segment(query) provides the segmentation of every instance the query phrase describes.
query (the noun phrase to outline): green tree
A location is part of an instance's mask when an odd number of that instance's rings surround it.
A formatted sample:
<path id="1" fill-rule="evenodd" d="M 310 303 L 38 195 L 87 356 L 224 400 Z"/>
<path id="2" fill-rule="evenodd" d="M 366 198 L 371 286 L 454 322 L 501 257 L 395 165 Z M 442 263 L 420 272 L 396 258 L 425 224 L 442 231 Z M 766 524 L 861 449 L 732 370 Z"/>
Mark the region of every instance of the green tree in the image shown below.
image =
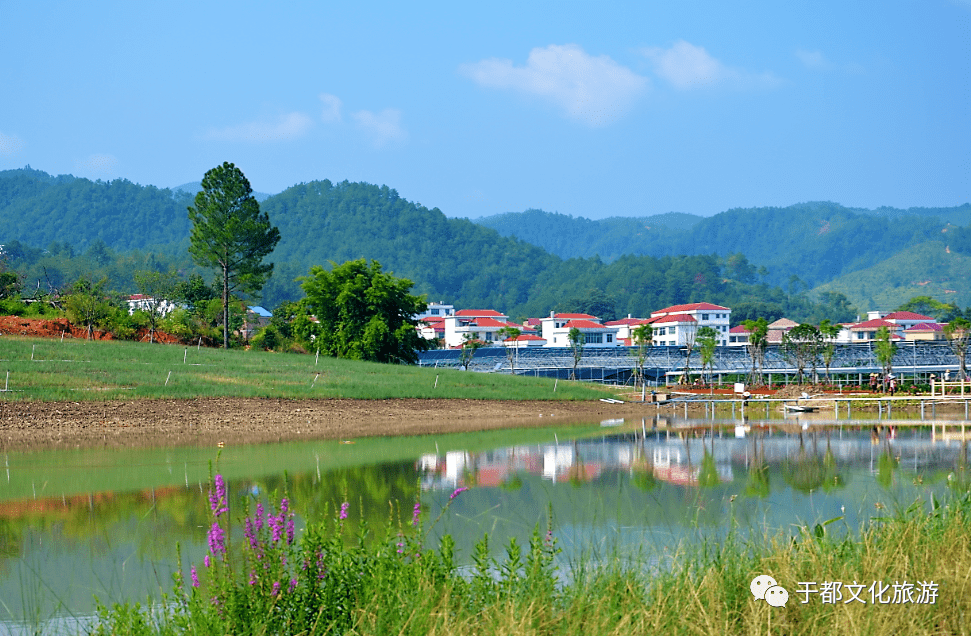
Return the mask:
<path id="1" fill-rule="evenodd" d="M 150 342 L 154 342 L 154 336 L 160 322 L 166 314 L 174 309 L 175 304 L 181 300 L 178 296 L 180 289 L 180 282 L 175 272 L 169 272 L 165 273 L 152 270 L 135 272 L 134 279 L 139 293 L 143 296 L 144 312 L 148 319 L 150 327 L 149 332 Z"/>
<path id="2" fill-rule="evenodd" d="M 338 265 L 333 263 L 330 271 L 314 265 L 309 275 L 300 279 L 309 305 L 320 324 L 320 335 L 317 339 L 321 352 L 331 356 L 380 362 L 417 363 L 417 352 L 428 349 L 428 342 L 418 334 L 416 316 L 428 307 L 424 297 L 413 296 L 409 292 L 413 285 L 412 281 L 383 272 L 379 262 L 360 259 Z"/>
<path id="3" fill-rule="evenodd" d="M 644 367 L 647 357 L 647 352 L 653 341 L 653 327 L 649 324 L 642 324 L 631 331 L 632 339 L 637 348 L 638 379 L 643 387 L 645 383 L 644 372 Z"/>
<path id="4" fill-rule="evenodd" d="M 742 324 L 748 332 L 748 341 L 747 348 L 752 364 L 752 369 L 749 382 L 754 385 L 759 385 L 763 383 L 762 370 L 768 345 L 768 321 L 764 318 L 745 320 Z"/>
<path id="5" fill-rule="evenodd" d="M 820 324 L 818 329 L 821 337 L 821 346 L 820 350 L 826 370 L 827 381 L 830 381 L 830 367 L 835 354 L 836 348 L 835 339 L 843 328 L 838 324 L 834 324 L 828 319 L 824 319 Z"/>
<path id="6" fill-rule="evenodd" d="M 522 333 L 522 330 L 512 326 L 509 326 L 498 329 L 497 334 L 503 342 L 505 349 L 507 358 L 509 362 L 511 373 L 515 373 L 514 365 L 518 348 L 516 341 Z"/>
<path id="7" fill-rule="evenodd" d="M 698 331 L 696 342 L 701 358 L 703 372 L 706 367 L 709 369 L 708 377 L 708 381 L 713 391 L 713 367 L 716 349 L 718 344 L 718 333 L 711 326 L 702 326 Z"/>
<path id="8" fill-rule="evenodd" d="M 74 284 L 70 293 L 64 301 L 71 322 L 85 326 L 87 330 L 87 339 L 91 339 L 94 327 L 106 319 L 111 314 L 111 305 L 106 296 L 105 287 L 107 283 L 106 277 L 93 284 L 85 278 L 80 278 Z"/>
<path id="9" fill-rule="evenodd" d="M 584 334 L 576 327 L 572 327 L 568 333 L 568 341 L 572 352 L 573 362 L 573 366 L 570 379 L 577 380 L 577 369 L 583 355 L 584 341 Z"/>
<path id="10" fill-rule="evenodd" d="M 277 228 L 272 226 L 266 213 L 261 213 L 248 181 L 241 171 L 231 163 L 226 162 L 206 172 L 202 182 L 202 189 L 195 197 L 195 206 L 187 209 L 192 226 L 189 251 L 196 263 L 202 267 L 218 269 L 222 284 L 223 325 L 223 346 L 229 348 L 229 309 L 231 293 L 236 292 L 246 295 L 257 294 L 273 271 L 273 263 L 262 263 L 281 239 Z"/>
<path id="11" fill-rule="evenodd" d="M 954 354 L 958 358 L 962 377 L 967 377 L 966 360 L 968 347 L 971 340 L 971 322 L 967 319 L 959 317 L 954 319 L 944 327 L 944 332 L 950 346 Z"/>
<path id="12" fill-rule="evenodd" d="M 787 332 L 783 338 L 782 351 L 785 358 L 796 366 L 799 385 L 803 383 L 805 367 L 808 363 L 812 369 L 812 377 L 815 381 L 816 367 L 820 353 L 821 337 L 820 331 L 812 324 L 801 324 Z"/>
<path id="13" fill-rule="evenodd" d="M 463 338 L 459 358 L 459 362 L 463 370 L 467 371 L 471 363 L 478 348 L 485 346 L 485 343 L 477 339 L 473 333 L 466 333 Z"/>
<path id="14" fill-rule="evenodd" d="M 897 351 L 897 344 L 893 342 L 892 335 L 888 327 L 880 327 L 876 333 L 876 340 L 874 350 L 877 360 L 883 370 L 885 380 L 892 371 L 893 361 Z"/>

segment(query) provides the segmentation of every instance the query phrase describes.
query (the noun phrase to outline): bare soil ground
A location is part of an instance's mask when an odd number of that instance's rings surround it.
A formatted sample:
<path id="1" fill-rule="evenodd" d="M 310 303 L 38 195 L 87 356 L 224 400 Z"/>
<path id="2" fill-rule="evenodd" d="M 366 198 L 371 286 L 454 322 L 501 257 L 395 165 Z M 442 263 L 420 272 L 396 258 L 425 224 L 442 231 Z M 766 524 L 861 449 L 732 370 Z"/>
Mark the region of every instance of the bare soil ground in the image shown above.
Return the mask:
<path id="1" fill-rule="evenodd" d="M 0 450 L 23 450 L 44 448 L 166 446 L 264 443 L 301 439 L 348 439 L 356 437 L 410 435 L 591 423 L 606 419 L 652 417 L 656 411 L 653 405 L 592 402 L 533 402 L 407 399 L 370 401 L 341 399 L 311 400 L 206 398 L 187 400 L 148 400 L 100 402 L 0 403 Z"/>

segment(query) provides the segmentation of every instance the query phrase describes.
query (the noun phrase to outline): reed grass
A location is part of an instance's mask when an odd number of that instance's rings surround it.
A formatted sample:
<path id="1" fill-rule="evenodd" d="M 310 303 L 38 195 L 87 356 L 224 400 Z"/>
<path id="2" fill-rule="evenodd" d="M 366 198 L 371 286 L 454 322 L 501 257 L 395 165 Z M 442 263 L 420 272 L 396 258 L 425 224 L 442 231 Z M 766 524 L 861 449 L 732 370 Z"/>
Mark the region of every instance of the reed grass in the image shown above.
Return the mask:
<path id="1" fill-rule="evenodd" d="M 793 536 L 781 534 L 752 538 L 731 534 L 726 540 L 686 544 L 663 555 L 662 568 L 619 558 L 563 563 L 557 545 L 555 524 L 536 529 L 524 547 L 511 538 L 503 556 L 493 557 L 486 534 L 461 566 L 451 538 L 445 535 L 437 549 L 423 549 L 423 537 L 449 510 L 447 504 L 435 521 L 424 518 L 426 511 L 416 507 L 413 526 L 389 524 L 381 541 L 370 540 L 366 526 L 356 538 L 342 536 L 350 503 L 335 511 L 333 519 L 290 541 L 285 527 L 292 515 L 283 500 L 273 508 L 247 515 L 245 536 L 232 539 L 241 547 L 239 558 L 230 558 L 217 540 L 208 562 L 177 578 L 175 590 L 162 604 L 148 609 L 130 603 L 101 608 L 95 634 L 178 634 L 195 633 L 274 634 L 812 634 L 967 634 L 971 629 L 971 496 L 964 494 L 945 504 L 921 502 L 885 518 L 876 518 L 858 532 L 831 535 L 826 524 L 802 528 Z M 860 602 L 850 601 L 846 586 L 840 601 L 827 604 L 819 595 L 800 596 L 800 582 L 815 582 L 818 588 L 826 581 L 863 585 Z M 768 573 L 790 592 L 784 608 L 754 599 L 749 586 L 754 577 Z M 867 587 L 879 580 L 889 585 L 907 582 L 916 588 L 910 602 L 873 603 Z M 214 525 L 222 525 L 218 482 L 211 497 Z M 932 583 L 939 594 L 918 603 L 921 585 Z M 263 527 L 253 530 L 262 514 Z"/>
<path id="2" fill-rule="evenodd" d="M 351 398 L 358 399 L 425 398 L 520 400 L 591 400 L 609 395 L 602 386 L 576 382 L 556 383 L 550 379 L 364 362 L 301 354 L 215 349 L 118 341 L 55 340 L 3 336 L 0 340 L 0 386 L 6 401 L 103 400 L 107 399 L 229 397 L 252 398 Z"/>

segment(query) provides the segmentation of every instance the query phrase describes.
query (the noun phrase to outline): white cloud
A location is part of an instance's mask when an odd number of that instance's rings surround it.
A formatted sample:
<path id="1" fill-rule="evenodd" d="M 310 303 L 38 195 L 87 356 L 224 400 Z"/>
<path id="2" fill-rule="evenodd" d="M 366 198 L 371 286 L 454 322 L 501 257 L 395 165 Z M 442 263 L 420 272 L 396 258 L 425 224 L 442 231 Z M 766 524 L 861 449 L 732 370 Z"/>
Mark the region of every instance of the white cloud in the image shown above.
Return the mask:
<path id="1" fill-rule="evenodd" d="M 75 172 L 80 176 L 85 176 L 98 178 L 105 177 L 110 177 L 116 174 L 116 170 L 118 162 L 117 158 L 109 154 L 92 154 L 86 158 L 75 161 Z"/>
<path id="2" fill-rule="evenodd" d="M 351 115 L 357 125 L 367 133 L 375 147 L 382 147 L 393 141 L 402 142 L 406 140 L 408 135 L 401 125 L 401 111 L 394 109 L 385 109 L 378 113 L 365 110 L 356 112 Z"/>
<path id="3" fill-rule="evenodd" d="M 569 118 L 594 126 L 604 125 L 628 110 L 636 99 L 649 85 L 649 80 L 616 63 L 606 55 L 590 56 L 578 45 L 568 44 L 532 49 L 525 66 L 515 67 L 510 59 L 493 58 L 460 66 L 459 71 L 483 87 L 511 90 L 547 99 L 563 109 Z"/>
<path id="4" fill-rule="evenodd" d="M 17 135 L 0 133 L 0 156 L 9 157 L 17 153 L 24 148 L 25 144 Z"/>
<path id="5" fill-rule="evenodd" d="M 333 95 L 322 93 L 319 97 L 323 105 L 321 116 L 322 120 L 327 123 L 336 122 L 342 122 L 342 117 L 341 112 L 342 102 L 339 98 Z"/>
<path id="6" fill-rule="evenodd" d="M 652 63 L 656 74 L 670 83 L 677 89 L 686 90 L 723 84 L 741 88 L 778 85 L 780 80 L 770 73 L 755 73 L 727 66 L 712 56 L 702 47 L 693 45 L 680 39 L 670 49 L 662 49 L 658 47 L 651 47 L 641 50 Z"/>
<path id="7" fill-rule="evenodd" d="M 253 122 L 227 128 L 210 130 L 205 136 L 206 139 L 224 141 L 272 142 L 296 139 L 303 136 L 313 125 L 312 119 L 303 113 L 295 112 L 281 116 L 277 122 Z"/>
<path id="8" fill-rule="evenodd" d="M 822 69 L 828 66 L 826 59 L 820 51 L 808 51 L 799 49 L 795 53 L 796 57 L 801 61 L 804 66 L 811 69 Z"/>

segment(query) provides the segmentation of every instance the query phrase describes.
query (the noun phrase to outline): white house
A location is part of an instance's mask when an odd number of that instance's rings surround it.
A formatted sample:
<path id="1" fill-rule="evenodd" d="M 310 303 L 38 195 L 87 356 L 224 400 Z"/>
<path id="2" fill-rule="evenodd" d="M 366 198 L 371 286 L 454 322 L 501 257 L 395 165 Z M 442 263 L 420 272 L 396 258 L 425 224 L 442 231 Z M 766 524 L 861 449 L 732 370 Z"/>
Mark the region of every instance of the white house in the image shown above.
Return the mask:
<path id="1" fill-rule="evenodd" d="M 169 300 L 162 300 L 156 301 L 153 297 L 140 294 L 130 295 L 127 301 L 129 309 L 129 314 L 133 315 L 135 311 L 147 311 L 145 312 L 157 311 L 159 315 L 164 316 L 174 310 L 177 306 Z"/>
<path id="2" fill-rule="evenodd" d="M 652 319 L 653 337 L 652 341 L 655 346 L 683 346 L 693 339 L 698 327 L 697 321 L 692 316 L 685 314 L 673 314 Z"/>
<path id="3" fill-rule="evenodd" d="M 467 335 L 488 344 L 497 343 L 501 339 L 496 335 L 500 329 L 510 327 L 507 316 L 494 310 L 459 310 L 452 315 L 444 318 L 444 335 L 446 347 L 453 348 L 461 346 Z"/>
<path id="4" fill-rule="evenodd" d="M 629 313 L 626 318 L 617 320 L 604 322 L 605 326 L 618 328 L 617 337 L 622 341 L 629 343 L 632 337 L 632 332 L 640 326 L 646 324 L 650 324 L 651 319 L 633 318 Z"/>
<path id="5" fill-rule="evenodd" d="M 597 347 L 612 347 L 624 345 L 622 341 L 617 337 L 618 327 L 601 324 L 598 317 L 587 314 L 563 313 L 558 314 L 551 312 L 549 317 L 541 319 L 542 331 L 542 338 L 546 340 L 546 347 L 570 347 L 569 332 L 576 327 L 584 336 L 584 346 Z"/>
<path id="6" fill-rule="evenodd" d="M 670 340 L 670 327 L 674 327 L 676 340 L 670 344 L 685 345 L 690 339 L 692 324 L 694 329 L 705 327 L 710 327 L 718 333 L 718 344 L 724 346 L 728 344 L 729 336 L 729 328 L 731 309 L 709 303 L 693 303 L 671 306 L 651 313 L 652 325 L 658 324 L 658 319 L 665 319 L 673 316 L 682 318 L 691 317 L 691 321 L 685 320 L 681 323 L 669 321 L 665 322 L 665 329 L 664 340 Z"/>
<path id="7" fill-rule="evenodd" d="M 435 303 L 428 303 L 426 310 L 422 313 L 415 316 L 416 320 L 421 320 L 425 318 L 444 318 L 455 314 L 454 306 L 450 304 L 445 304 L 441 302 Z"/>

